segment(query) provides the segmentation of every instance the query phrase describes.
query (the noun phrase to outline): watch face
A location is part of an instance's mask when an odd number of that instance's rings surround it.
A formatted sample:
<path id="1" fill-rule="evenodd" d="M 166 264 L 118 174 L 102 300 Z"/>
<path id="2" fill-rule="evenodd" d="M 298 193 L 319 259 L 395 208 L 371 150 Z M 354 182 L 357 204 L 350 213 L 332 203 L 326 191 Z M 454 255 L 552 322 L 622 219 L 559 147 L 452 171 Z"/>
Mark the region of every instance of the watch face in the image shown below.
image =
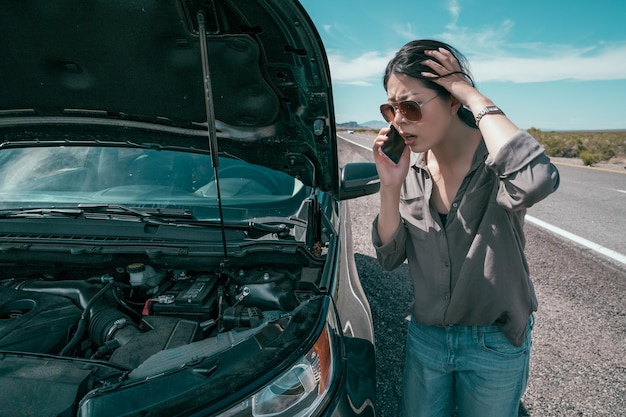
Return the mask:
<path id="1" fill-rule="evenodd" d="M 476 115 L 475 120 L 476 126 L 482 118 L 484 116 L 488 114 L 503 114 L 504 116 L 504 113 L 499 107 L 495 106 L 488 106 L 484 108 Z"/>

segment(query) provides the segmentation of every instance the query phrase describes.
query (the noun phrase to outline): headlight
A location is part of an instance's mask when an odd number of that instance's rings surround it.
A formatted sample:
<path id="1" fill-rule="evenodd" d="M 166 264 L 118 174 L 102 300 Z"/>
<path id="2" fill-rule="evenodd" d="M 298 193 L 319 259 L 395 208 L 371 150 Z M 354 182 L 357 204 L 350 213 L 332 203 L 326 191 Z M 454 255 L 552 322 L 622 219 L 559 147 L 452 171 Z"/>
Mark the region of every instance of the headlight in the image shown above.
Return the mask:
<path id="1" fill-rule="evenodd" d="M 312 415 L 324 400 L 329 388 L 332 375 L 333 363 L 331 340 L 325 327 L 320 336 L 310 351 L 290 368 L 265 387 L 251 397 L 232 408 L 215 417 L 303 417 Z"/>

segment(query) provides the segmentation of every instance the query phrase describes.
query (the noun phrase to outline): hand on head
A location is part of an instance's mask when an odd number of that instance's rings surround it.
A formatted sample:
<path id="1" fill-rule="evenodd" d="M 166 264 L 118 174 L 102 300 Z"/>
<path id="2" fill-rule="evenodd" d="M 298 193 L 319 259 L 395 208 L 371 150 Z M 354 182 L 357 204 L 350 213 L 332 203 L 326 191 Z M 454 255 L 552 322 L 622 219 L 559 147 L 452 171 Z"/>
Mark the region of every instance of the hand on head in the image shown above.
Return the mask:
<path id="1" fill-rule="evenodd" d="M 425 50 L 424 54 L 433 58 L 422 61 L 422 64 L 432 69 L 432 72 L 423 71 L 422 76 L 428 78 L 433 82 L 443 87 L 454 97 L 463 104 L 467 104 L 466 95 L 472 91 L 477 91 L 472 84 L 471 79 L 463 70 L 456 57 L 447 49 L 441 47 L 435 50 Z"/>

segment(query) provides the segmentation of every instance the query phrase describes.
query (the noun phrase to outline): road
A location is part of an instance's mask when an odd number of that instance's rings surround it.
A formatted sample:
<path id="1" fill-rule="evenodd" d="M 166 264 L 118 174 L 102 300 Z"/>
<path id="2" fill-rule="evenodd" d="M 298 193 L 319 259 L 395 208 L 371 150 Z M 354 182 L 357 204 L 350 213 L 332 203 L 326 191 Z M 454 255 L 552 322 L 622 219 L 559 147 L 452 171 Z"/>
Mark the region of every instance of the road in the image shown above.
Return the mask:
<path id="1" fill-rule="evenodd" d="M 626 171 L 625 167 L 617 166 L 613 169 L 588 167 L 558 157 L 555 161 L 561 175 L 561 182 L 558 192 L 528 211 L 528 221 L 543 226 L 547 226 L 552 232 L 565 235 L 565 237 L 591 250 L 600 250 L 602 255 L 606 256 L 619 263 L 626 264 Z M 345 141 L 350 142 L 369 151 L 373 137 L 355 133 L 351 135 L 340 131 L 339 136 Z"/>
<path id="2" fill-rule="evenodd" d="M 556 163 L 560 172 L 562 181 L 558 191 L 555 195 L 529 210 L 528 214 L 545 222 L 594 243 L 603 248 L 614 253 L 617 259 L 623 259 L 616 255 L 626 255 L 626 169 L 615 170 L 600 168 L 584 167 L 557 159 Z M 626 263 L 626 256 L 621 262 Z"/>
<path id="3" fill-rule="evenodd" d="M 546 417 L 559 416 L 596 417 L 622 417 L 626 415 L 626 331 L 626 264 L 580 243 L 570 240 L 568 236 L 582 237 L 584 242 L 592 242 L 598 247 L 612 248 L 610 254 L 625 255 L 623 234 L 626 227 L 624 212 L 626 195 L 620 191 L 611 194 L 610 189 L 624 190 L 625 175 L 559 164 L 562 182 L 559 191 L 531 209 L 532 217 L 554 228 L 539 227 L 531 221 L 526 224 L 527 245 L 526 252 L 539 302 L 533 339 L 530 383 L 520 405 L 520 416 Z M 378 194 L 349 201 L 355 256 L 362 283 L 370 302 L 374 320 L 377 349 L 378 407 L 379 417 L 397 417 L 406 330 L 404 318 L 411 299 L 412 289 L 406 264 L 391 272 L 383 271 L 376 261 L 370 238 L 371 223 L 378 210 Z M 361 147 L 340 140 L 339 147 L 340 162 L 371 160 L 371 138 L 358 135 L 339 134 L 352 141 L 362 141 Z"/>

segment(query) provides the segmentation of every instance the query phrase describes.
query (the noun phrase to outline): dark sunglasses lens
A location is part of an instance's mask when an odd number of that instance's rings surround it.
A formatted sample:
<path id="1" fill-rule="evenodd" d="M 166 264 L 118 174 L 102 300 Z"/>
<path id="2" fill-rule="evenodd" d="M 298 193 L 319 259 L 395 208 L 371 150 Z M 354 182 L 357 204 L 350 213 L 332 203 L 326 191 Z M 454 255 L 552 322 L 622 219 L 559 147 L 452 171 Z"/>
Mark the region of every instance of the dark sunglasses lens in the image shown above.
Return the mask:
<path id="1" fill-rule="evenodd" d="M 419 121 L 422 116 L 420 107 L 418 103 L 413 101 L 406 101 L 398 103 L 397 108 L 401 113 L 404 117 L 410 121 Z M 387 122 L 391 123 L 395 117 L 395 107 L 389 104 L 384 104 L 380 106 L 380 111 L 383 117 Z"/>
<path id="2" fill-rule="evenodd" d="M 384 119 L 389 123 L 391 123 L 394 118 L 395 112 L 393 106 L 392 106 L 388 104 L 382 104 L 380 107 L 380 111 Z"/>
<path id="3" fill-rule="evenodd" d="M 418 121 L 422 118 L 421 109 L 419 104 L 413 101 L 405 101 L 398 104 L 398 109 L 406 118 L 411 121 Z"/>

